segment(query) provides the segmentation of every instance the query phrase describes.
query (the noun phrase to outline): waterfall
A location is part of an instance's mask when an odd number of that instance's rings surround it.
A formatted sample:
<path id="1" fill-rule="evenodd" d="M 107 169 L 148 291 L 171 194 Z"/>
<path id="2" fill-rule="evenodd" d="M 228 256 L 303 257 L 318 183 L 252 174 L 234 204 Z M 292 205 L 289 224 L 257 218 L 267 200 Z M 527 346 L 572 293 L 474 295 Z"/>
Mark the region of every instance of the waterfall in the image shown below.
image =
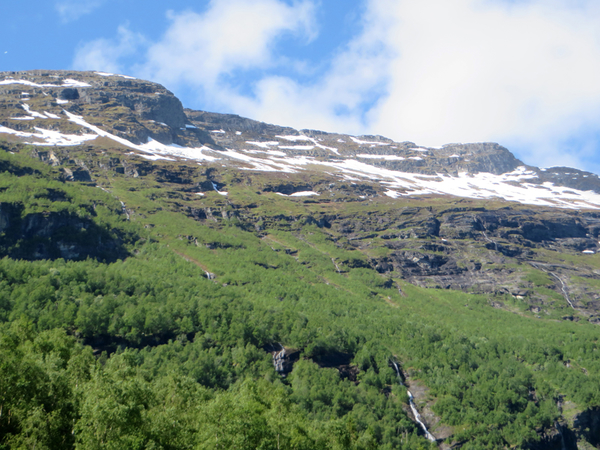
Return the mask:
<path id="1" fill-rule="evenodd" d="M 564 297 L 567 302 L 571 308 L 576 310 L 576 309 L 571 300 L 569 296 L 566 283 L 564 282 L 562 278 L 557 275 L 556 273 L 548 271 L 541 267 L 540 266 L 541 263 L 536 263 L 530 262 L 531 266 L 535 268 L 549 274 L 550 275 L 557 279 L 561 284 L 561 289 Z"/>
<path id="2" fill-rule="evenodd" d="M 551 275 L 560 281 L 563 294 L 563 295 L 567 302 L 571 307 L 572 309 L 576 309 L 572 303 L 568 294 L 566 285 L 564 281 L 556 274 L 552 272 L 547 272 Z"/>
<path id="3" fill-rule="evenodd" d="M 125 214 L 127 218 L 127 220 L 130 220 L 130 216 L 126 208 L 125 202 L 121 201 L 120 202 L 122 206 L 122 209 Z"/>
<path id="4" fill-rule="evenodd" d="M 494 245 L 496 251 L 498 251 L 498 247 L 497 243 L 493 240 L 490 239 L 485 232 L 482 232 L 483 235 L 486 240 Z"/>
<path id="5" fill-rule="evenodd" d="M 331 258 L 332 261 L 338 273 L 341 273 L 340 269 L 334 259 L 335 258 Z"/>
<path id="6" fill-rule="evenodd" d="M 214 280 L 216 277 L 214 273 L 211 273 L 207 271 L 205 271 L 206 277 L 209 280 Z"/>
<path id="7" fill-rule="evenodd" d="M 426 426 L 421 419 L 422 419 L 418 411 L 414 402 L 414 398 L 411 392 L 407 390 L 407 393 L 409 397 L 409 404 L 414 416 L 416 421 L 424 431 L 426 438 L 432 442 L 436 442 L 436 438 L 429 432 Z"/>
<path id="8" fill-rule="evenodd" d="M 284 372 L 284 370 L 283 365 L 286 354 L 285 348 L 280 344 L 281 349 L 279 352 L 275 352 L 273 355 L 273 362 L 275 369 L 278 373 L 280 373 Z"/>
<path id="9" fill-rule="evenodd" d="M 401 377 L 399 368 L 396 362 L 392 360 L 391 361 L 391 362 L 394 367 L 397 374 L 398 379 L 398 383 L 402 386 L 404 386 L 403 382 L 402 381 L 402 377 Z"/>
<path id="10" fill-rule="evenodd" d="M 414 402 L 414 397 L 408 389 L 407 392 L 409 399 L 409 405 L 414 416 L 415 420 L 424 432 L 427 439 L 432 442 L 436 442 L 436 438 L 431 434 L 422 420 L 422 418 L 418 411 Z M 399 385 L 404 386 L 398 365 L 394 360 L 390 360 L 397 374 Z"/>

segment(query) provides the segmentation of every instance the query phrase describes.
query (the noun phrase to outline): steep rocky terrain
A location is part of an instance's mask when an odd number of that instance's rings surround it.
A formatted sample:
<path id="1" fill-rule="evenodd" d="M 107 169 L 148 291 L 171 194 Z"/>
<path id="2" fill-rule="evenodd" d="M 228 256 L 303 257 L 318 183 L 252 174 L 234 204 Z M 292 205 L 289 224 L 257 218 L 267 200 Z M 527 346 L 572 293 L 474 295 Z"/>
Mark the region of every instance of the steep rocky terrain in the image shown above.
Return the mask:
<path id="1" fill-rule="evenodd" d="M 101 143 L 103 138 L 131 149 L 140 157 L 152 160 L 167 159 L 182 161 L 198 161 L 205 165 L 217 162 L 250 171 L 296 173 L 312 169 L 327 173 L 339 180 L 377 182 L 377 192 L 393 198 L 404 195 L 450 194 L 472 198 L 500 198 L 530 204 L 576 208 L 597 208 L 600 203 L 600 182 L 597 175 L 567 168 L 540 169 L 526 166 L 506 149 L 494 143 L 466 144 L 450 144 L 438 149 L 420 147 L 411 142 L 398 143 L 380 136 L 349 136 L 310 130 L 296 130 L 257 122 L 237 116 L 187 110 L 183 109 L 178 99 L 160 85 L 111 74 L 33 71 L 27 73 L 0 73 L 0 94 L 3 100 L 0 115 L 1 133 L 35 145 L 75 145 Z"/>
<path id="2" fill-rule="evenodd" d="M 396 142 L 381 136 L 354 136 L 281 127 L 236 116 L 184 109 L 177 97 L 158 84 L 123 76 L 96 72 L 35 71 L 0 73 L 0 146 L 4 151 L 24 154 L 53 167 L 60 182 L 100 187 L 115 197 L 128 220 L 142 224 L 158 241 L 166 237 L 160 221 L 167 212 L 191 219 L 199 226 L 218 231 L 232 226 L 253 234 L 275 252 L 308 268 L 314 263 L 301 257 L 300 244 L 318 250 L 340 277 L 362 268 L 377 276 L 381 287 L 405 297 L 406 286 L 484 296 L 487 308 L 500 310 L 531 321 L 579 322 L 587 326 L 600 323 L 600 181 L 597 175 L 565 167 L 541 169 L 525 165 L 504 147 L 494 143 L 450 144 L 440 148 L 423 148 L 411 142 Z M 0 204 L 0 243 L 6 256 L 23 259 L 84 259 L 90 257 L 108 261 L 126 257 L 126 233 L 111 231 L 71 211 L 50 211 L 47 205 L 36 211 L 26 211 L 21 204 L 4 200 Z M 586 409 L 574 404 L 567 415 L 538 433 L 543 439 L 529 448 L 573 448 L 598 444 L 598 405 Z M 427 421 L 439 430 L 438 439 L 457 446 L 465 443 L 452 441 L 453 430 L 431 411 L 435 403 L 422 381 L 407 368 L 404 377 Z M 235 250 L 237 244 L 203 238 L 201 231 L 185 229 L 170 238 L 187 248 L 226 252 Z M 314 353 L 313 360 L 322 367 L 337 367 L 342 378 L 357 383 L 358 366 L 350 364 L 352 354 Z M 224 277 L 234 285 L 232 276 L 191 258 L 211 279 Z M 303 233 L 317 234 L 340 253 L 325 253 Z M 293 370 L 292 362 L 284 361 L 283 346 L 273 343 L 266 350 L 282 360 L 287 374 Z M 49 190 L 44 195 L 51 203 L 67 201 L 63 194 Z M 297 248 L 280 237 L 282 232 L 294 237 Z M 300 350 L 293 349 L 293 362 L 299 359 Z M 280 267 L 259 263 L 266 271 Z M 386 298 L 390 306 L 398 307 L 390 295 Z"/>

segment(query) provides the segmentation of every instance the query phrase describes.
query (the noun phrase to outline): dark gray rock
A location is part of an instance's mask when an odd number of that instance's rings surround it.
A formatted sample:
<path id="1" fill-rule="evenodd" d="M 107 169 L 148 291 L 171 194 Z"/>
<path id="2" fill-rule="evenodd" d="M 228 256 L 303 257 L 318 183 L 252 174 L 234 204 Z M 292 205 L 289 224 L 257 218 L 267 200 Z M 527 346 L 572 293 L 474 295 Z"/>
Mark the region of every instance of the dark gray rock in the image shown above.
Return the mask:
<path id="1" fill-rule="evenodd" d="M 58 97 L 59 99 L 66 100 L 76 100 L 80 98 L 78 90 L 75 88 L 66 88 L 61 91 Z"/>

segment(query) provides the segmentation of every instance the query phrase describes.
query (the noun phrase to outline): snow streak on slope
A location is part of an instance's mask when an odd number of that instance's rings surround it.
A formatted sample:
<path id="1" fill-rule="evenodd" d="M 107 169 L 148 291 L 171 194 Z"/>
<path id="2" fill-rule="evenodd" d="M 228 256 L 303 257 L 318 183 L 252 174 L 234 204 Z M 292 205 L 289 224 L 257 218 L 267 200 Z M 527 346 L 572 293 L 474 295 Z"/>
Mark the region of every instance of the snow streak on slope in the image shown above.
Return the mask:
<path id="1" fill-rule="evenodd" d="M 122 78 L 135 80 L 136 78 L 134 77 L 120 74 L 116 74 L 105 72 L 93 72 L 98 75 L 107 77 L 109 76 L 113 76 L 122 77 Z"/>
<path id="2" fill-rule="evenodd" d="M 334 161 L 325 161 L 306 156 L 289 156 L 283 157 L 265 152 L 261 154 L 262 158 L 255 158 L 230 149 L 226 152 L 213 152 L 225 157 L 244 161 L 251 165 L 250 170 L 293 172 L 306 169 L 307 166 L 325 166 L 349 180 L 366 179 L 378 182 L 387 189 L 386 195 L 393 197 L 423 195 L 448 195 L 479 199 L 488 199 L 499 198 L 526 204 L 574 209 L 600 209 L 600 195 L 590 191 L 582 191 L 555 185 L 551 183 L 535 184 L 537 174 L 521 166 L 512 172 L 500 175 L 485 173 L 470 174 L 462 173 L 455 177 L 448 175 L 426 175 L 401 172 L 374 166 L 351 158 Z"/>
<path id="3" fill-rule="evenodd" d="M 161 143 L 148 137 L 148 142 L 144 144 L 135 144 L 123 138 L 116 136 L 88 123 L 80 116 L 64 111 L 70 121 L 95 132 L 99 136 L 107 137 L 125 146 L 147 153 L 153 154 L 154 160 L 159 159 L 164 159 L 171 160 L 173 159 L 157 156 L 158 155 L 169 155 L 202 161 L 215 161 L 215 158 L 204 153 L 206 151 L 213 152 L 209 147 L 191 148 L 183 147 L 173 144 L 169 145 Z"/>
<path id="4" fill-rule="evenodd" d="M 448 195 L 479 199 L 491 199 L 498 198 L 525 204 L 576 209 L 600 209 L 600 195 L 592 191 L 583 191 L 555 185 L 549 182 L 539 183 L 537 173 L 520 166 L 512 172 L 499 175 L 481 172 L 476 174 L 460 173 L 456 176 L 445 174 L 429 175 L 403 172 L 379 166 L 380 161 L 422 160 L 421 156 L 358 153 L 354 156 L 341 156 L 337 148 L 324 146 L 319 142 L 323 139 L 300 135 L 279 135 L 270 138 L 279 139 L 265 142 L 245 141 L 251 148 L 236 150 L 232 149 L 218 150 L 205 146 L 194 148 L 163 144 L 150 138 L 144 144 L 135 144 L 89 123 L 82 117 L 63 110 L 61 116 L 43 111 L 33 111 L 28 104 L 21 104 L 26 116 L 13 117 L 12 120 L 65 119 L 82 127 L 82 134 L 63 134 L 57 131 L 35 127 L 33 131 L 26 132 L 0 126 L 0 132 L 14 135 L 33 145 L 78 145 L 102 136 L 136 151 L 138 155 L 150 160 L 182 158 L 196 161 L 200 164 L 218 161 L 222 164 L 232 164 L 242 170 L 294 173 L 312 168 L 321 169 L 350 181 L 365 179 L 381 184 L 383 194 L 393 198 L 422 195 Z M 355 145 L 383 148 L 391 144 L 349 137 Z M 25 80 L 5 79 L 0 85 L 18 83 L 38 87 L 59 85 L 42 85 Z M 325 158 L 311 156 L 306 152 L 317 148 L 328 150 L 331 154 Z M 67 79 L 59 86 L 91 86 L 78 80 Z M 411 148 L 427 158 L 428 149 Z M 395 147 L 389 147 L 390 154 Z M 216 130 L 222 134 L 227 132 Z M 452 155 L 448 158 L 460 156 Z"/>
<path id="5" fill-rule="evenodd" d="M 71 79 L 67 79 L 62 82 L 62 84 L 40 84 L 36 83 L 26 80 L 20 79 L 8 78 L 0 82 L 0 85 L 19 84 L 35 87 L 91 87 L 90 84 L 75 80 Z"/>
<path id="6" fill-rule="evenodd" d="M 45 146 L 49 145 L 56 146 L 68 146 L 79 145 L 87 141 L 97 138 L 98 136 L 94 134 L 73 135 L 63 134 L 59 132 L 35 127 L 36 133 L 21 132 L 6 127 L 0 126 L 0 133 L 5 133 L 14 135 L 23 138 L 32 138 L 36 139 L 32 141 L 28 140 L 24 142 L 33 145 L 41 145 Z"/>
<path id="7" fill-rule="evenodd" d="M 401 156 L 393 155 L 379 155 L 363 154 L 359 154 L 355 156 L 358 158 L 369 159 L 379 159 L 391 161 L 397 161 L 403 160 L 407 159 Z"/>

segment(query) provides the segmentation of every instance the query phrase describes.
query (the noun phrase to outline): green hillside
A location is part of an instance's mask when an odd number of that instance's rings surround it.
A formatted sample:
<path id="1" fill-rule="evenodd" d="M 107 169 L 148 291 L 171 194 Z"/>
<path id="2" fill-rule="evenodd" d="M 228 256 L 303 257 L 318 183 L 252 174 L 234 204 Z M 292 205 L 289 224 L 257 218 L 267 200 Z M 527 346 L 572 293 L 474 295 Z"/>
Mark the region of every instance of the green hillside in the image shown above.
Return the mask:
<path id="1" fill-rule="evenodd" d="M 0 73 L 0 393 L 0 449 L 505 449 L 560 450 L 591 449 L 600 447 L 600 366 L 598 354 L 600 311 L 600 177 L 568 167 L 541 169 L 524 164 L 496 143 L 453 144 L 431 149 L 378 136 L 353 136 L 272 125 L 233 115 L 188 110 L 168 89 L 151 82 L 92 72 L 42 71 Z"/>
<path id="2" fill-rule="evenodd" d="M 595 446 L 600 441 L 598 430 L 581 424 L 600 404 L 600 365 L 598 357 L 598 326 L 586 319 L 589 314 L 571 310 L 546 271 L 510 258 L 527 294 L 418 287 L 397 272 L 374 268 L 393 253 L 385 229 L 418 234 L 419 214 L 457 208 L 498 208 L 491 202 L 430 199 L 351 201 L 341 185 L 328 201 L 278 196 L 267 189 L 278 177 L 215 168 L 208 170 L 164 162 L 135 177 L 99 166 L 90 169 L 101 189 L 86 181 L 65 181 L 63 171 L 32 159 L 32 147 L 6 143 L 0 155 L 0 228 L 0 449 L 196 449 L 412 449 L 459 445 L 464 449 L 519 448 L 555 448 L 556 433 L 563 430 L 563 443 Z M 391 362 L 396 362 L 439 444 L 430 443 L 411 416 L 406 387 L 401 385 Z M 466 264 L 477 254 L 485 260 L 485 243 L 467 238 L 455 242 Z M 286 377 L 276 373 L 271 355 L 282 346 L 297 359 Z M 109 148 L 94 156 L 81 147 L 70 150 L 71 157 L 106 160 L 119 154 Z M 572 256 L 539 248 L 538 257 L 568 265 Z M 413 227 L 390 226 L 400 210 L 412 209 Z M 294 178 L 288 183 L 327 183 L 326 175 L 315 173 Z M 364 224 L 350 236 L 338 226 L 344 219 Z M 210 181 L 228 187 L 227 197 L 201 187 Z M 591 271 L 600 265 L 599 255 L 578 256 Z M 581 302 L 598 281 L 583 276 Z M 413 251 L 437 238 L 413 236 Z M 540 310 L 530 308 L 535 294 L 546 300 Z M 430 247 L 429 256 L 444 255 L 442 250 Z"/>

